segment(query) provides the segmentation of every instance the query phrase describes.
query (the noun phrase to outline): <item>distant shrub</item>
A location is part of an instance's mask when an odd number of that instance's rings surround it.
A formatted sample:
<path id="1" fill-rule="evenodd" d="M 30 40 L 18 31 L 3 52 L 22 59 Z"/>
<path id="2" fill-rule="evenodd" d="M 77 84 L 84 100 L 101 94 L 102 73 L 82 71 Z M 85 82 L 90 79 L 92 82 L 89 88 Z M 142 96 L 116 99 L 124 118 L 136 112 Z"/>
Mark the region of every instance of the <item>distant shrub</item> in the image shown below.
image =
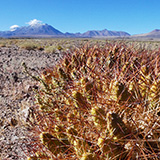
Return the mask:
<path id="1" fill-rule="evenodd" d="M 64 48 L 60 45 L 58 45 L 57 49 L 60 51 Z"/>
<path id="2" fill-rule="evenodd" d="M 0 47 L 6 47 L 6 44 L 4 42 L 0 42 Z"/>
<path id="3" fill-rule="evenodd" d="M 20 48 L 28 50 L 35 50 L 37 47 L 37 45 L 31 42 L 25 42 L 21 44 L 20 47 Z"/>
<path id="4" fill-rule="evenodd" d="M 56 47 L 54 46 L 48 46 L 43 50 L 47 53 L 55 53 L 56 51 Z"/>

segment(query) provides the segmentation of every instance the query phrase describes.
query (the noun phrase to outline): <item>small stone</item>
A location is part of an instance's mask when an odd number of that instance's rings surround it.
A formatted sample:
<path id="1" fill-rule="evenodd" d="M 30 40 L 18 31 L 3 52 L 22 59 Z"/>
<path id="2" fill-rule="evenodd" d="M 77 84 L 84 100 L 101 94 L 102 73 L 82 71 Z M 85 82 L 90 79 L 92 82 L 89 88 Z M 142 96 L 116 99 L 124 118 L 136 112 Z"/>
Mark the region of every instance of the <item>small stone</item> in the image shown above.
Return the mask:
<path id="1" fill-rule="evenodd" d="M 12 118 L 11 119 L 11 123 L 10 121 L 11 126 L 15 126 L 19 123 L 18 122 L 16 119 Z"/>
<path id="2" fill-rule="evenodd" d="M 0 118 L 0 126 L 3 126 L 3 122 Z"/>

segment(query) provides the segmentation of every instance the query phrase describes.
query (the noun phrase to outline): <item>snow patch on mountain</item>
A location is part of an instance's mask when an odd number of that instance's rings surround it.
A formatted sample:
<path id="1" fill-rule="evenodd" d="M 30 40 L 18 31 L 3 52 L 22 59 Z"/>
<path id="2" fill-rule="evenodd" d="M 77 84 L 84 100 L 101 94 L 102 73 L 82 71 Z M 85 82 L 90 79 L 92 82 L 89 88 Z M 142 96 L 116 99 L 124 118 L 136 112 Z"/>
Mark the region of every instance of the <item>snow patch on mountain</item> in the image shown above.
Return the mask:
<path id="1" fill-rule="evenodd" d="M 42 23 L 42 21 L 35 19 L 34 19 L 30 21 L 25 24 L 29 24 L 31 26 L 37 26 L 44 25 L 44 23 Z"/>
<path id="2" fill-rule="evenodd" d="M 20 27 L 21 26 L 16 25 L 12 25 L 10 28 L 10 31 L 14 31 Z"/>

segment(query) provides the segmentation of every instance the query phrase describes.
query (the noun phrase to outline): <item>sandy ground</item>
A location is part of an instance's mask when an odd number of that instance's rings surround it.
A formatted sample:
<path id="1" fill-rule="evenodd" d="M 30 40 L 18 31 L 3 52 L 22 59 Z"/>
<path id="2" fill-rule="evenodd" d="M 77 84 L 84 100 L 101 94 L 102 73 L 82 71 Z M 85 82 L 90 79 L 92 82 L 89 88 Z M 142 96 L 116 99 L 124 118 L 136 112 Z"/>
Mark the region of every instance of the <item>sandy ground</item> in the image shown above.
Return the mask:
<path id="1" fill-rule="evenodd" d="M 27 119 L 30 115 L 30 107 L 34 107 L 34 95 L 33 88 L 37 87 L 36 82 L 31 79 L 24 71 L 24 68 L 22 67 L 22 63 L 25 62 L 32 74 L 37 75 L 45 68 L 54 65 L 59 58 L 63 54 L 58 53 L 52 54 L 47 54 L 42 51 L 32 51 L 22 50 L 15 46 L 7 48 L 0 48 L 0 160 L 10 160 L 14 159 L 16 160 L 20 159 L 21 160 L 26 159 L 26 146 L 24 142 L 29 132 L 27 128 Z"/>

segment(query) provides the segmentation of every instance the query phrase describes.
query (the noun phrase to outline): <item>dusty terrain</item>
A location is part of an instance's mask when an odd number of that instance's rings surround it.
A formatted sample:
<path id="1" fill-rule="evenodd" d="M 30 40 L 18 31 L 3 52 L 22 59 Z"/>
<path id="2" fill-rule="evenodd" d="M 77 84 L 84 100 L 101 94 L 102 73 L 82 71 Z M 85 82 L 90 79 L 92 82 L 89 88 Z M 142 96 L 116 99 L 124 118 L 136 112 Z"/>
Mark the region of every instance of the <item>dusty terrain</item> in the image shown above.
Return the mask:
<path id="1" fill-rule="evenodd" d="M 24 71 L 22 65 L 23 61 L 28 66 L 33 75 L 38 75 L 42 69 L 53 65 L 60 57 L 60 53 L 51 54 L 47 54 L 42 51 L 33 51 L 23 50 L 14 45 L 10 47 L 1 47 L 0 50 L 0 159 L 4 160 L 21 159 L 21 160 L 26 159 L 26 148 L 24 142 L 27 134 L 29 134 L 27 128 L 27 119 L 30 115 L 30 107 L 34 106 L 34 97 L 33 88 L 37 88 L 36 82 L 31 79 Z"/>
<path id="2" fill-rule="evenodd" d="M 34 75 L 39 75 L 44 68 L 53 66 L 63 55 L 62 51 L 57 51 L 54 53 L 45 53 L 45 51 L 41 51 L 37 49 L 33 50 L 28 50 L 22 49 L 21 43 L 23 44 L 27 40 L 23 39 L 24 40 L 16 40 L 12 45 L 11 41 L 13 40 L 8 40 L 7 44 L 11 46 L 6 47 L 6 42 L 4 42 L 5 45 L 0 47 L 0 160 L 21 160 L 26 159 L 27 154 L 26 143 L 24 142 L 28 141 L 27 135 L 30 135 L 28 124 L 28 119 L 32 118 L 32 109 L 35 106 L 34 101 L 34 91 L 38 86 L 36 81 L 35 81 L 24 72 L 24 66 L 23 68 L 22 63 L 26 64 L 30 72 Z M 62 44 L 62 48 L 69 48 L 75 46 L 80 46 L 89 41 L 87 40 L 72 40 L 68 41 L 59 39 L 57 39 L 50 41 L 46 40 L 42 40 L 45 45 L 43 47 L 50 50 L 54 48 L 60 44 Z M 142 48 L 145 47 L 146 49 L 153 50 L 159 49 L 159 42 L 151 43 L 153 42 L 140 43 L 142 42 L 136 42 L 135 46 L 138 48 Z M 39 42 L 41 45 L 41 41 L 28 40 L 29 44 L 33 44 Z M 92 40 L 90 44 L 99 43 L 98 41 Z M 104 46 L 105 41 L 103 41 L 100 46 Z M 128 43 L 132 45 L 132 41 Z M 16 47 L 20 45 L 21 47 Z"/>

